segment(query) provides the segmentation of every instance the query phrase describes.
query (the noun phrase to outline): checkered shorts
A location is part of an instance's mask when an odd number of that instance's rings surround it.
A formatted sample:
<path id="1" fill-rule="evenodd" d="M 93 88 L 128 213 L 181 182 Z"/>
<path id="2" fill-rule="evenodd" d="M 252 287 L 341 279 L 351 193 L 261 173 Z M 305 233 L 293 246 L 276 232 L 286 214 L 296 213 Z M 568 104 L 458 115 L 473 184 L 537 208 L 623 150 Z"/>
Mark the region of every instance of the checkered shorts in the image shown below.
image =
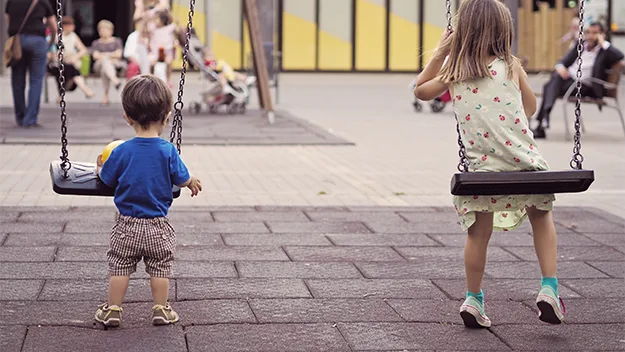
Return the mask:
<path id="1" fill-rule="evenodd" d="M 119 215 L 116 223 L 112 230 L 110 238 L 110 247 L 107 253 L 109 268 L 109 276 L 129 276 L 136 271 L 136 266 L 143 258 L 147 272 L 152 277 L 170 277 L 172 273 L 172 267 L 176 242 L 175 233 L 168 219 L 163 217 L 147 219 Z"/>

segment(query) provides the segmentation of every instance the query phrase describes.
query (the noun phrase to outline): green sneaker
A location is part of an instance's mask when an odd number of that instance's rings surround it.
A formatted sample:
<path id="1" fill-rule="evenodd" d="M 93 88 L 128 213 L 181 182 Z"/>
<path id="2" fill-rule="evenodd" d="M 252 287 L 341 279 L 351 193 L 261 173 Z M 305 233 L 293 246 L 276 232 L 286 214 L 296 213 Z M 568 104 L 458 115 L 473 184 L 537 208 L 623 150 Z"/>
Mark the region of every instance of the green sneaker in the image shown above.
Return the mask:
<path id="1" fill-rule="evenodd" d="M 487 328 L 491 327 L 491 323 L 490 319 L 486 316 L 483 304 L 479 302 L 479 300 L 473 297 L 468 297 L 461 306 L 460 311 L 461 318 L 462 318 L 466 327 L 471 328 Z"/>
<path id="2" fill-rule="evenodd" d="M 164 325 L 173 324 L 179 321 L 179 315 L 173 310 L 169 304 L 165 306 L 159 305 L 154 305 L 152 309 L 152 321 L 153 325 Z"/>
<path id="3" fill-rule="evenodd" d="M 536 303 L 539 310 L 539 320 L 552 324 L 561 324 L 563 321 L 565 312 L 566 312 L 563 301 L 555 292 L 550 286 L 543 286 L 540 291 L 536 300 Z"/>
<path id="4" fill-rule="evenodd" d="M 118 306 L 109 306 L 105 303 L 100 305 L 99 305 L 97 310 L 95 314 L 95 321 L 101 323 L 105 326 L 110 327 L 116 327 L 120 326 L 122 318 L 122 313 L 123 309 Z"/>

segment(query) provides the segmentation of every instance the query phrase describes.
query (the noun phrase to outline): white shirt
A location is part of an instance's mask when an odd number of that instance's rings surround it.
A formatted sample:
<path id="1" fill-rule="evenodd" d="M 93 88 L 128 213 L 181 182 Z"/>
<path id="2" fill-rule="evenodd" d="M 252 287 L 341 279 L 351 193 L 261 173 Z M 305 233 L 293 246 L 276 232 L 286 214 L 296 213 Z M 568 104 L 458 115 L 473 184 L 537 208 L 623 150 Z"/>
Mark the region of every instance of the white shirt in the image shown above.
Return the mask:
<path id="1" fill-rule="evenodd" d="M 126 43 L 124 49 L 123 56 L 126 58 L 133 58 L 138 61 L 137 43 L 138 45 L 139 34 L 137 31 L 133 31 L 127 38 Z"/>
<path id="2" fill-rule="evenodd" d="M 611 45 L 608 41 L 604 41 L 602 46 L 597 45 L 591 50 L 587 50 L 586 45 L 581 55 L 582 61 L 582 80 L 584 80 L 592 77 L 592 71 L 596 61 L 597 56 L 601 48 L 602 49 L 607 50 Z M 577 65 L 577 60 L 575 63 L 568 68 L 569 75 L 572 79 L 576 79 L 578 66 Z M 556 69 L 560 67 L 565 67 L 561 64 L 556 65 Z"/>

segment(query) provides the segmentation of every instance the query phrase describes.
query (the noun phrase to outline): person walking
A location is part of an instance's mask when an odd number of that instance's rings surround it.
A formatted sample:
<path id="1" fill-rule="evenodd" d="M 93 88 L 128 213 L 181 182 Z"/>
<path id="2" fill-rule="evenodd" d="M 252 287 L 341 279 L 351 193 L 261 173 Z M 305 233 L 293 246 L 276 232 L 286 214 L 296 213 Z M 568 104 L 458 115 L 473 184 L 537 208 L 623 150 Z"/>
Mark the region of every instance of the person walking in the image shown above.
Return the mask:
<path id="1" fill-rule="evenodd" d="M 47 53 L 56 36 L 56 21 L 53 10 L 47 1 L 31 0 L 8 0 L 5 9 L 5 14 L 7 19 L 9 36 L 18 36 L 22 52 L 22 58 L 11 66 L 11 84 L 16 122 L 18 126 L 24 128 L 39 127 L 38 118 L 44 77 L 46 71 Z M 28 105 L 26 101 L 26 76 L 28 72 L 29 79 Z M 46 25 L 51 32 L 50 41 L 46 41 Z"/>

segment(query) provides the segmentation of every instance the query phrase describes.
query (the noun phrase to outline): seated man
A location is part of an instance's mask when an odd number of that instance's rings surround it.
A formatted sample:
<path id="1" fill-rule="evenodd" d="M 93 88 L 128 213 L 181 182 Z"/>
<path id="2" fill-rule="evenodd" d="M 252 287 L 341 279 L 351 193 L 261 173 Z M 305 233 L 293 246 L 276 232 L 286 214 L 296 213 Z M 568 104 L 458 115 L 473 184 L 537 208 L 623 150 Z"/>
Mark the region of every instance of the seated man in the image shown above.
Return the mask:
<path id="1" fill-rule="evenodd" d="M 586 29 L 584 49 L 582 53 L 582 79 L 583 83 L 581 93 L 584 96 L 595 98 L 603 98 L 606 90 L 601 84 L 583 81 L 590 77 L 606 81 L 608 74 L 608 70 L 616 63 L 624 58 L 624 54 L 606 41 L 603 24 L 595 21 Z M 542 103 L 537 115 L 538 125 L 534 130 L 534 138 L 546 138 L 545 128 L 549 126 L 549 115 L 557 98 L 562 97 L 575 81 L 577 74 L 577 47 L 575 45 L 555 67 L 555 72 L 550 81 L 544 86 Z"/>

